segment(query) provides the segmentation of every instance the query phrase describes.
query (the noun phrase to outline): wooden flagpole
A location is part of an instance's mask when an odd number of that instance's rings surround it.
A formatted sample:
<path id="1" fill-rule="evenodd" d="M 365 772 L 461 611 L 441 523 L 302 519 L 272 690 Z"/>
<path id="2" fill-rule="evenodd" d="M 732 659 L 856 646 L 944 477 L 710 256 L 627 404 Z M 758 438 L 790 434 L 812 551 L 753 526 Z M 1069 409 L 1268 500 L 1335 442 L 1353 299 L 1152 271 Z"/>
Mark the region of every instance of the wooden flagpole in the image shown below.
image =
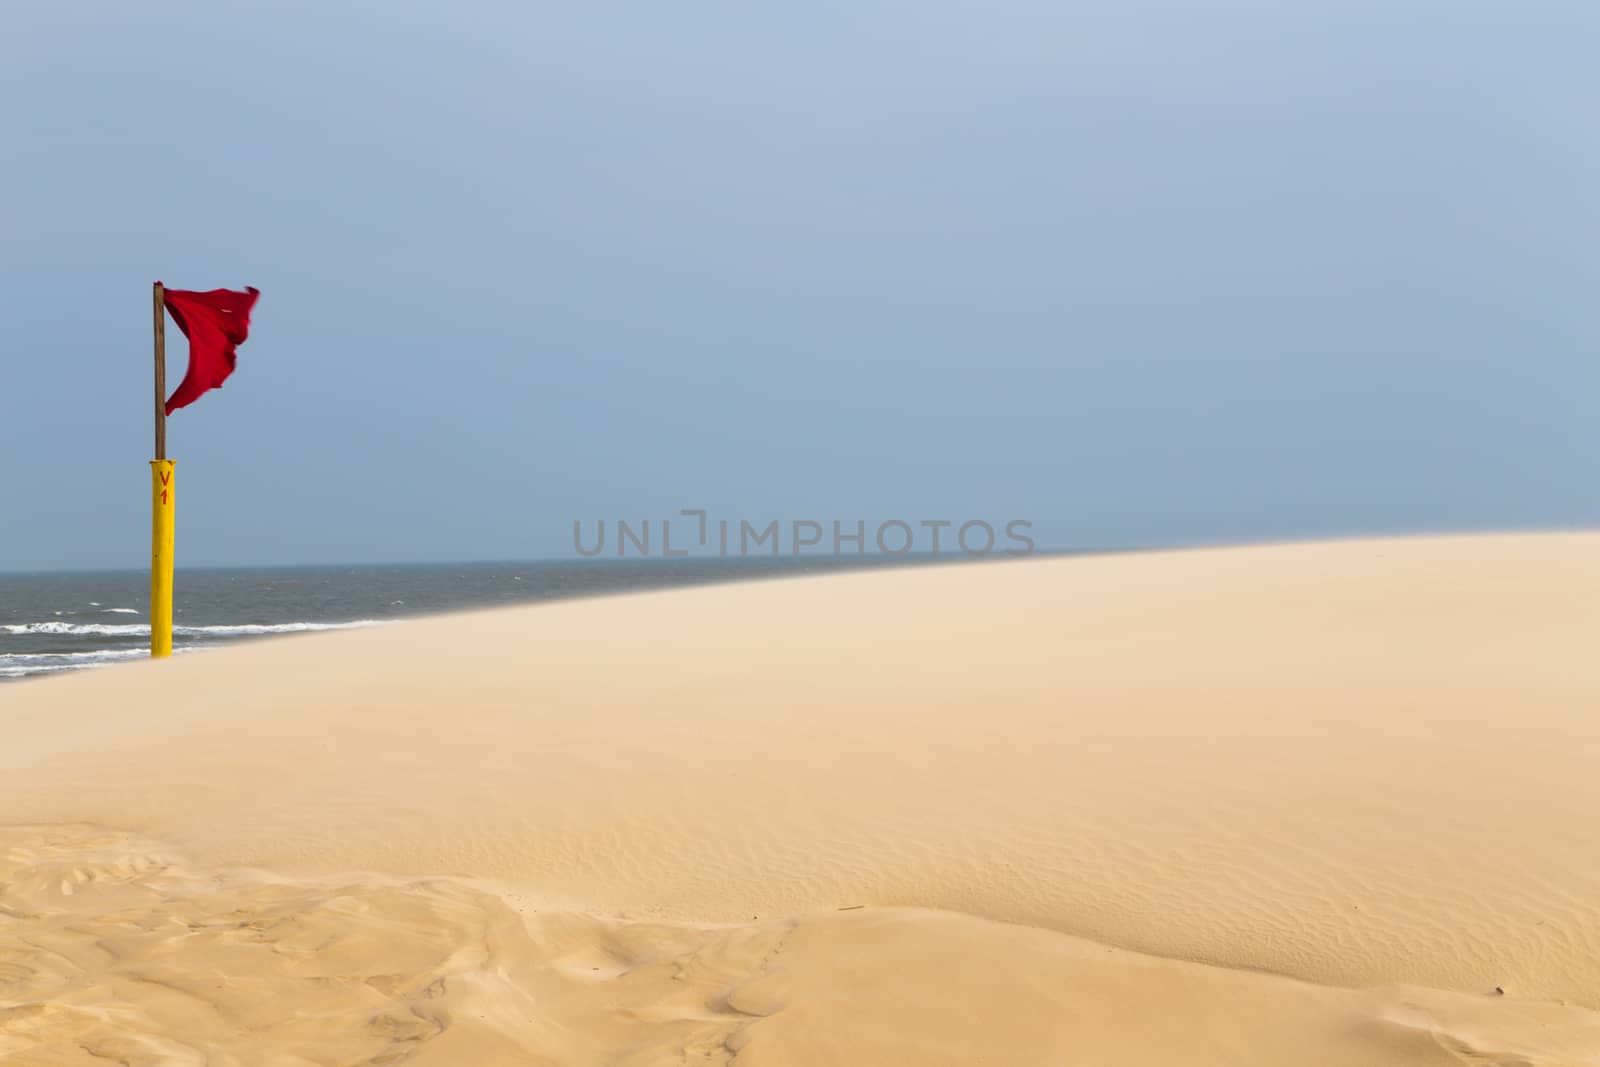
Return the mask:
<path id="1" fill-rule="evenodd" d="M 153 285 L 154 325 L 154 373 L 155 395 L 155 460 L 161 461 L 166 459 L 165 379 L 164 308 L 164 286 L 158 282 Z"/>
<path id="2" fill-rule="evenodd" d="M 153 285 L 155 412 L 155 459 L 151 462 L 152 478 L 152 550 L 150 607 L 149 611 L 151 654 L 155 659 L 170 656 L 172 647 L 172 608 L 175 486 L 173 476 L 175 464 L 166 458 L 165 379 L 164 323 L 165 317 L 164 287 L 158 282 Z"/>

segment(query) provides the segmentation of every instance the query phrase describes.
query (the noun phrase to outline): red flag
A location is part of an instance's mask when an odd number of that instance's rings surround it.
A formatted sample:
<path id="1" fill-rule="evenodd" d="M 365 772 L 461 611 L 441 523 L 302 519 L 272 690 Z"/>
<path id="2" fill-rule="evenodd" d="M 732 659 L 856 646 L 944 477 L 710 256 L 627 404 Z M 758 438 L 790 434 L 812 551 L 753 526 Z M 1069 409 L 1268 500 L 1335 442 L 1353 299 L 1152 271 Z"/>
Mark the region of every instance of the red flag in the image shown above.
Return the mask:
<path id="1" fill-rule="evenodd" d="M 191 403 L 208 390 L 220 387 L 235 368 L 237 346 L 247 339 L 250 314 L 260 291 L 248 286 L 244 292 L 222 289 L 201 292 L 166 289 L 164 295 L 165 307 L 189 342 L 190 354 L 187 374 L 165 405 L 166 415 Z"/>

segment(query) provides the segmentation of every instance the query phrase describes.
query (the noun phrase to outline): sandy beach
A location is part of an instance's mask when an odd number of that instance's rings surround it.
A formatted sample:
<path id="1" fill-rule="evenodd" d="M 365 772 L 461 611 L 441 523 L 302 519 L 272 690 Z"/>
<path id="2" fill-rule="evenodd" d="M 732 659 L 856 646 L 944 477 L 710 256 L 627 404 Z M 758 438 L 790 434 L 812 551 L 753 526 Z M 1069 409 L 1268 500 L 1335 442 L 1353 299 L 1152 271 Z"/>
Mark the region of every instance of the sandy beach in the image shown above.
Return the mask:
<path id="1" fill-rule="evenodd" d="M 1600 534 L 1530 534 L 1372 540 L 1027 560 L 768 581 L 556 603 L 279 640 L 0 688 L 0 1059 L 6 1065 L 617 1064 L 1548 1065 L 1600 1062 Z"/>

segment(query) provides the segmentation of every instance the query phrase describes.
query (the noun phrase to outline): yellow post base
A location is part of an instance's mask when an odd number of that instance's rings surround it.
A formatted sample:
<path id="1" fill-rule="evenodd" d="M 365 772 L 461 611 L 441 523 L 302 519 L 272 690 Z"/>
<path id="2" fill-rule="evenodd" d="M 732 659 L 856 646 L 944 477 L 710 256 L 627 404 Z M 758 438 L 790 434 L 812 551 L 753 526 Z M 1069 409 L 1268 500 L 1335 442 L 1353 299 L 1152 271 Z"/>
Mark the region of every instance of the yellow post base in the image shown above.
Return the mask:
<path id="1" fill-rule="evenodd" d="M 152 484 L 152 530 L 151 591 L 149 608 L 151 656 L 157 658 L 171 656 L 172 647 L 173 563 L 174 541 L 175 460 L 151 460 Z"/>

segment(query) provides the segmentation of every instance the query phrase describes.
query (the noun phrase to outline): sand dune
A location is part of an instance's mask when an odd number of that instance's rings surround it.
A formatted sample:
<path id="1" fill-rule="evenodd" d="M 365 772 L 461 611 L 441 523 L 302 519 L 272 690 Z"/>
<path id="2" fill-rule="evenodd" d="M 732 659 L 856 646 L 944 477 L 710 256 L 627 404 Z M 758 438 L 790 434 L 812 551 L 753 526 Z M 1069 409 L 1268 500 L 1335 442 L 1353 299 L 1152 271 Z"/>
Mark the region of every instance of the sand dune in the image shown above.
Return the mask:
<path id="1" fill-rule="evenodd" d="M 1530 535 L 1348 542 L 971 565 L 759 583 L 538 606 L 250 646 L 0 689 L 0 1054 L 2 1064 L 700 1063 L 781 1064 L 1600 1064 L 1600 656 L 1600 535 Z"/>

